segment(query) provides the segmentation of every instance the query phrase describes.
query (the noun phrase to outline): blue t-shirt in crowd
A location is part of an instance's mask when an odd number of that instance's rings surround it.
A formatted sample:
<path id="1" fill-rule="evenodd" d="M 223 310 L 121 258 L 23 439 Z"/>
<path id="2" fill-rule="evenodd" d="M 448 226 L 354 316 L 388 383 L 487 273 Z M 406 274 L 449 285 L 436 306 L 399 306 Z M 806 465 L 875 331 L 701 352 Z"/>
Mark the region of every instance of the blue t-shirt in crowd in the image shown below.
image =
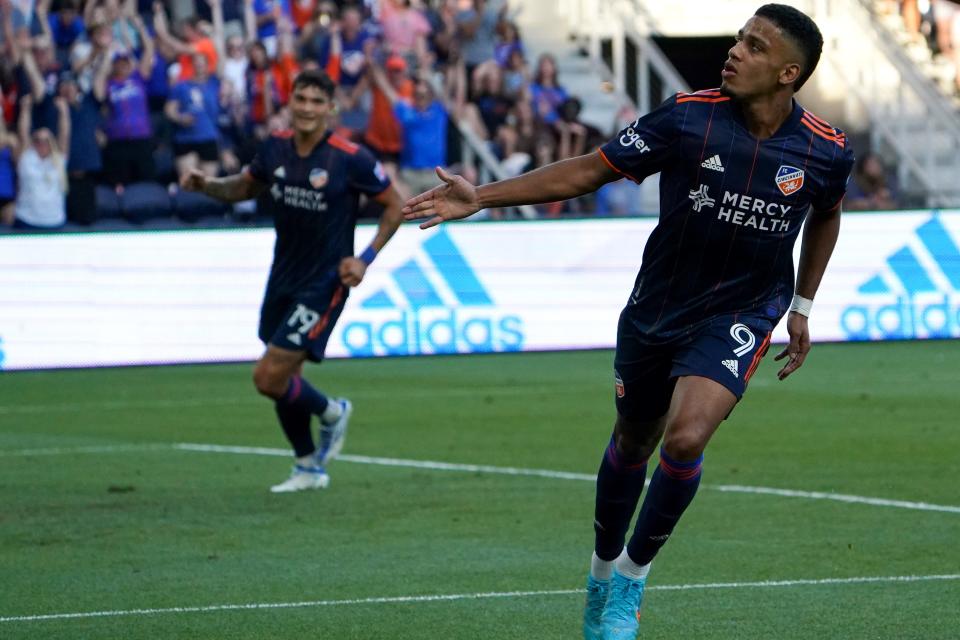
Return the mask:
<path id="1" fill-rule="evenodd" d="M 220 111 L 219 100 L 219 84 L 216 79 L 211 77 L 206 82 L 186 81 L 177 83 L 172 89 L 170 99 L 178 102 L 178 111 L 182 114 L 188 114 L 193 117 L 193 124 L 187 127 L 176 125 L 174 133 L 174 142 L 179 143 L 193 143 L 214 141 L 218 139 L 217 123 Z"/>
<path id="2" fill-rule="evenodd" d="M 90 94 L 86 94 L 80 99 L 79 103 L 71 105 L 70 113 L 71 119 L 71 132 L 69 154 L 67 167 L 68 171 L 81 171 L 90 172 L 99 171 L 102 167 L 100 147 L 97 142 L 96 131 L 102 120 L 99 102 Z"/>
<path id="3" fill-rule="evenodd" d="M 155 54 L 155 59 L 151 74 L 146 80 L 147 94 L 151 99 L 165 99 L 168 97 L 170 88 L 168 80 L 169 62 L 157 51 Z"/>
<path id="4" fill-rule="evenodd" d="M 446 147 L 448 116 L 441 103 L 435 100 L 422 112 L 404 102 L 397 102 L 394 107 L 394 112 L 403 129 L 403 147 L 401 153 L 400 164 L 402 168 L 422 169 L 445 165 L 446 161 Z"/>
<path id="5" fill-rule="evenodd" d="M 254 0 L 254 11 L 257 18 L 266 15 L 272 15 L 276 4 L 280 5 L 283 14 L 289 19 L 291 19 L 291 12 L 289 0 Z M 257 27 L 257 35 L 259 39 L 276 36 L 277 32 L 277 28 L 276 21 L 271 21 Z"/>
<path id="6" fill-rule="evenodd" d="M 13 160 L 11 147 L 4 147 L 0 149 L 0 201 L 9 201 L 14 199 L 16 195 L 15 182 L 15 169 Z"/>
<path id="7" fill-rule="evenodd" d="M 340 79 L 338 84 L 343 87 L 353 87 L 357 85 L 364 74 L 366 69 L 365 43 L 370 39 L 375 37 L 365 25 L 353 39 L 343 38 L 340 62 Z M 321 66 L 325 68 L 329 61 L 330 51 L 330 42 L 328 38 L 323 45 L 319 62 Z"/>
<path id="8" fill-rule="evenodd" d="M 59 49 L 65 49 L 71 47 L 84 32 L 85 28 L 84 21 L 80 16 L 76 16 L 70 24 L 64 24 L 56 13 L 47 15 L 48 23 L 55 46 Z"/>

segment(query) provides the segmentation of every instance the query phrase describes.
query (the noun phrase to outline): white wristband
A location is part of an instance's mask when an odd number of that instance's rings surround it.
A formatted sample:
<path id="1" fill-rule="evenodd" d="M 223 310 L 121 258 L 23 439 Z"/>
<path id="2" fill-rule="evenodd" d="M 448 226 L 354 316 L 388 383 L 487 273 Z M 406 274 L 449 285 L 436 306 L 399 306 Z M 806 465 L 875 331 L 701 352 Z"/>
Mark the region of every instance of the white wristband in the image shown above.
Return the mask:
<path id="1" fill-rule="evenodd" d="M 789 310 L 791 312 L 795 312 L 809 318 L 812 307 L 813 301 L 812 299 L 808 299 L 798 295 L 794 295 Z"/>

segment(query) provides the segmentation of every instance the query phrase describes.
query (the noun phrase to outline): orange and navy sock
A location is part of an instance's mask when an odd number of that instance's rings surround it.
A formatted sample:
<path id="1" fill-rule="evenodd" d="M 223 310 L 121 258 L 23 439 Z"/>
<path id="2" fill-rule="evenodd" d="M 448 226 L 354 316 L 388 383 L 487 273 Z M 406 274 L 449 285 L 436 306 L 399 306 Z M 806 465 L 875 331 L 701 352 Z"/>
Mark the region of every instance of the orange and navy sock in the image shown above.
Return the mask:
<path id="1" fill-rule="evenodd" d="M 652 561 L 654 557 L 669 537 L 680 518 L 695 496 L 700 483 L 703 455 L 699 456 L 696 460 L 681 462 L 673 459 L 661 448 L 659 465 L 652 477 L 649 489 L 638 516 L 634 532 L 627 545 L 627 550 L 631 559 L 638 565 L 645 565 Z"/>
<path id="2" fill-rule="evenodd" d="M 275 402 L 276 413 L 287 438 L 293 447 L 297 458 L 313 454 L 316 449 L 310 426 L 311 415 L 322 415 L 329 404 L 329 400 L 300 376 L 293 376 L 290 380 L 287 390 L 283 397 Z"/>
<path id="3" fill-rule="evenodd" d="M 623 453 L 618 451 L 615 442 L 615 437 L 611 437 L 610 442 L 605 452 L 598 472 L 595 509 L 595 552 L 600 560 L 611 562 L 617 558 L 623 548 L 625 537 L 643 489 L 647 467 L 647 460 L 627 460 Z"/>

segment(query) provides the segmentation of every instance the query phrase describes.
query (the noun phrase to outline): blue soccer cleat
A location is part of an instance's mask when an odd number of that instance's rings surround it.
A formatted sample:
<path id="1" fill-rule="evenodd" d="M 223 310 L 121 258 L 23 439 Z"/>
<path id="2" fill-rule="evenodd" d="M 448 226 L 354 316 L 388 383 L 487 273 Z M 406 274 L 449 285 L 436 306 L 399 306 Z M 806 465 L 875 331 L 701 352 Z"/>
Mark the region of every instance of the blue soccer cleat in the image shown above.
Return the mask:
<path id="1" fill-rule="evenodd" d="M 603 640 L 635 640 L 639 627 L 640 610 L 646 578 L 634 579 L 623 576 L 614 570 L 610 583 L 609 594 L 601 618 Z"/>
<path id="2" fill-rule="evenodd" d="M 586 590 L 586 600 L 584 614 L 583 630 L 584 640 L 603 640 L 601 618 L 607 599 L 610 584 L 610 580 L 597 580 L 592 575 L 588 575 Z"/>
<path id="3" fill-rule="evenodd" d="M 316 461 L 319 466 L 325 466 L 340 453 L 344 444 L 349 420 L 352 413 L 352 403 L 344 398 L 329 400 L 340 403 L 342 409 L 341 416 L 334 422 L 328 425 L 321 422 L 320 433 L 320 446 L 315 454 Z"/>

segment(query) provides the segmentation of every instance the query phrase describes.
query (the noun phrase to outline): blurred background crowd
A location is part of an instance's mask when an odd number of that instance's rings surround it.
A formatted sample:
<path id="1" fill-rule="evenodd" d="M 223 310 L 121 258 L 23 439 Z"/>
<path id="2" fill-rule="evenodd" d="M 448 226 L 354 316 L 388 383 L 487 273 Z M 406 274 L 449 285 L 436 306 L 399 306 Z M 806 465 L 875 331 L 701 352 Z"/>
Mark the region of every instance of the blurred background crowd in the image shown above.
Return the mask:
<path id="1" fill-rule="evenodd" d="M 610 135 L 580 121 L 581 102 L 559 83 L 556 62 L 548 53 L 530 61 L 506 0 L 368 0 L 362 3 L 313 0 L 0 0 L 0 83 L 3 117 L 0 127 L 0 199 L 3 223 L 21 228 L 58 228 L 65 224 L 88 225 L 121 212 L 133 221 L 170 217 L 191 221 L 208 214 L 251 219 L 259 214 L 252 203 L 232 211 L 199 195 L 177 191 L 178 176 L 196 167 L 210 175 L 236 172 L 253 157 L 260 140 L 289 125 L 287 108 L 293 78 L 300 69 L 324 68 L 338 84 L 334 125 L 338 132 L 368 146 L 380 159 L 405 196 L 435 186 L 434 166 L 448 165 L 476 179 L 461 162 L 464 134 L 480 140 L 509 176 L 587 151 Z M 543 217 L 581 212 L 593 206 L 582 203 L 551 203 L 537 210 Z"/>

